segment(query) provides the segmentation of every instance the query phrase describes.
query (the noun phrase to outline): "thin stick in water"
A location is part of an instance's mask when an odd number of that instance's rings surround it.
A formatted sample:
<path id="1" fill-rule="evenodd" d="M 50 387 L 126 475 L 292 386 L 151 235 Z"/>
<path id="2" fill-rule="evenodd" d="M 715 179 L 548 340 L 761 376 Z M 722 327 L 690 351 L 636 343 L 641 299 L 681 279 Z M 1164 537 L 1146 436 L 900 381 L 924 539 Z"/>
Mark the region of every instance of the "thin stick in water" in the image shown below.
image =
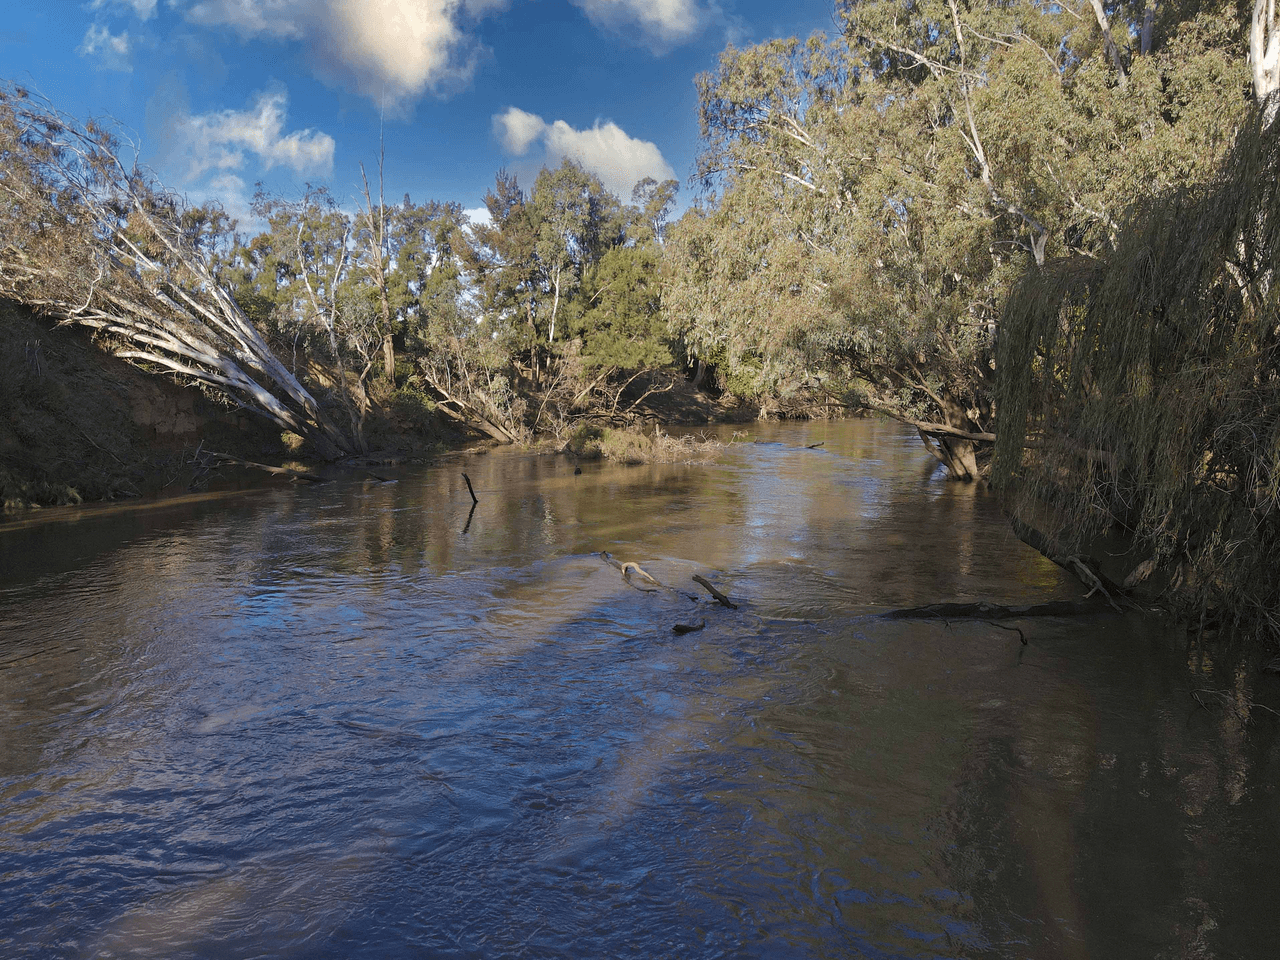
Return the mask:
<path id="1" fill-rule="evenodd" d="M 469 492 L 473 501 L 473 506 L 479 503 L 469 477 L 464 471 L 462 475 L 467 486 Z"/>

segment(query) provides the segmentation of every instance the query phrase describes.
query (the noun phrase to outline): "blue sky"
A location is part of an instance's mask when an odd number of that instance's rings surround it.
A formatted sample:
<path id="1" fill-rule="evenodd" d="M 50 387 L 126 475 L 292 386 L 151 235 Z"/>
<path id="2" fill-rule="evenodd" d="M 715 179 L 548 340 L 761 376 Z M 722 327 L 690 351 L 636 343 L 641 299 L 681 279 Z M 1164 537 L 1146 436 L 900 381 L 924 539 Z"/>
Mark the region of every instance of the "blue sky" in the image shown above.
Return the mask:
<path id="1" fill-rule="evenodd" d="M 166 184 L 196 200 L 214 196 L 242 217 L 257 180 L 290 199 L 301 194 L 307 182 L 327 184 L 347 206 L 355 206 L 361 164 L 376 170 L 380 117 L 385 117 L 387 199 L 457 201 L 477 209 L 498 168 L 506 166 L 529 188 L 539 167 L 572 155 L 628 200 L 629 184 L 644 176 L 674 176 L 682 182 L 681 207 L 689 200 L 688 176 L 697 147 L 695 74 L 713 68 L 727 41 L 740 45 L 831 28 L 831 0 L 55 0 L 5 0 L 0 35 L 0 77 L 33 87 L 74 117 L 111 116 L 137 135 L 143 159 Z"/>

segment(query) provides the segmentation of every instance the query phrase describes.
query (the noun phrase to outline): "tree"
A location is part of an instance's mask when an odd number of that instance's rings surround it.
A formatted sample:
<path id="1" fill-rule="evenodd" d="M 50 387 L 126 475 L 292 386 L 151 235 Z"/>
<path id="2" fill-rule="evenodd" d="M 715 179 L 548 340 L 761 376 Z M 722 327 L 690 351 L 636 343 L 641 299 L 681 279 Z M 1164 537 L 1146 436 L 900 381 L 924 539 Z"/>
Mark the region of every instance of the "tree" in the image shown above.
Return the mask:
<path id="1" fill-rule="evenodd" d="M 1227 147 L 1237 113 L 1228 108 L 1241 79 L 1240 61 L 1223 54 L 1239 36 L 1232 6 L 1181 19 L 1171 6 L 1119 30 L 1116 9 L 1102 20 L 1031 2 L 1000 4 L 872 0 L 839 5 L 846 32 L 840 39 L 780 40 L 723 54 L 718 71 L 699 78 L 703 142 L 698 171 L 708 199 L 676 226 L 670 303 L 677 328 L 697 354 L 720 350 L 730 365 L 746 364 L 764 391 L 796 389 L 869 406 L 915 425 L 954 478 L 971 478 L 979 472 L 974 447 L 994 438 L 993 381 L 1000 310 L 1016 277 L 1070 251 L 1093 257 L 1112 246 L 1122 213 L 1135 199 L 1201 174 Z M 1120 47 L 1116 37 L 1144 37 L 1138 50 Z"/>
<path id="2" fill-rule="evenodd" d="M 389 383 L 395 383 L 395 356 L 392 312 L 388 289 L 388 276 L 391 270 L 392 252 L 390 248 L 388 213 L 383 197 L 384 171 L 384 156 L 380 150 L 378 169 L 379 198 L 375 211 L 367 176 L 361 163 L 361 168 L 364 204 L 358 218 L 360 226 L 356 236 L 358 248 L 362 254 L 360 265 L 367 279 L 376 290 L 381 323 L 379 328 L 384 365 L 384 376 Z"/>
<path id="3" fill-rule="evenodd" d="M 519 332 L 517 349 L 527 357 L 534 378 L 546 389 L 541 411 L 550 404 L 567 412 L 598 391 L 605 391 L 611 408 L 616 409 L 622 387 L 609 382 L 617 376 L 629 381 L 647 364 L 670 362 L 664 324 L 661 319 L 658 268 L 661 235 L 678 186 L 674 181 L 643 180 L 633 191 L 634 205 L 626 206 L 604 188 L 599 178 L 567 159 L 556 170 L 541 170 L 529 197 L 503 172 L 486 199 L 492 224 L 474 229 L 476 244 L 468 263 L 479 281 L 486 318 L 496 326 Z"/>
<path id="4" fill-rule="evenodd" d="M 1135 205 L 1119 230 L 1116 245 L 1095 257 L 1065 256 L 1022 278 L 1002 317 L 1000 404 L 1002 416 L 992 480 L 1015 515 L 1051 517 L 1047 538 L 1064 552 L 1085 550 L 1090 537 L 1110 529 L 1124 532 L 1147 558 L 1133 573 L 1133 581 L 1152 575 L 1201 623 L 1222 621 L 1280 641 L 1280 590 L 1273 572 L 1280 557 L 1280 291 L 1274 281 L 1280 264 L 1280 126 L 1274 122 L 1276 93 L 1258 81 L 1259 20 L 1256 7 L 1252 33 L 1255 105 L 1244 117 L 1227 157 L 1207 175 L 1166 190 Z"/>
<path id="5" fill-rule="evenodd" d="M 219 282 L 210 256 L 223 242 L 228 221 L 219 209 L 189 207 L 136 164 L 125 165 L 119 142 L 106 127 L 93 121 L 81 125 L 19 87 L 0 90 L 0 224 L 7 242 L 0 252 L 0 292 L 55 318 L 96 329 L 113 344 L 115 354 L 143 366 L 203 384 L 246 409 L 310 440 L 323 456 L 338 456 L 356 448 L 353 436 L 337 428 L 311 394 L 271 350 L 258 327 Z"/>

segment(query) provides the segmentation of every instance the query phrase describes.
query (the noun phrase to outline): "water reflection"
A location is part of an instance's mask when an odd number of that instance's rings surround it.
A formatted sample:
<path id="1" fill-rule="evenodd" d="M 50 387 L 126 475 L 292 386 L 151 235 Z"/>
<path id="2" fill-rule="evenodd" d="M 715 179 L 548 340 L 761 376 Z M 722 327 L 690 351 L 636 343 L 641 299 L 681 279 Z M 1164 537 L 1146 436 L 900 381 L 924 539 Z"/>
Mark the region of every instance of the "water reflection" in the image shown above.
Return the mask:
<path id="1" fill-rule="evenodd" d="M 968 598 L 1015 602 L 1073 595 L 1073 585 L 1011 537 L 989 498 L 939 480 L 916 440 L 889 424 L 847 423 L 767 428 L 711 466 L 610 466 L 500 452 L 394 472 L 394 484 L 359 480 L 18 525 L 0 534 L 0 869 L 0 954 L 7 956 L 434 956 L 945 957 L 1252 956 L 1267 942 L 1277 843 L 1274 772 L 1275 693 L 1250 671 L 1188 657 L 1159 625 L 1131 619 L 1028 624 L 1029 646 L 991 625 L 876 621 L 883 606 Z M 639 562 L 660 581 L 700 595 L 690 576 L 704 572 L 743 604 L 731 612 L 673 591 L 638 592 L 597 556 L 602 549 Z M 696 616 L 708 628 L 681 638 L 670 626 Z M 481 499 L 469 525 L 464 469 Z M 1216 691 L 1201 709 L 1190 694 Z"/>

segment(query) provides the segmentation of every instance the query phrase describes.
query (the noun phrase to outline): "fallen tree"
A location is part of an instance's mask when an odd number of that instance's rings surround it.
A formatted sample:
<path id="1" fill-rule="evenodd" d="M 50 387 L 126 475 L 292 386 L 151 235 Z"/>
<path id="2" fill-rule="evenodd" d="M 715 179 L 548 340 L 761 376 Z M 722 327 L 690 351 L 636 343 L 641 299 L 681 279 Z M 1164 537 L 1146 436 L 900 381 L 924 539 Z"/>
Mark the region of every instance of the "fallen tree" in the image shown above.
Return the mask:
<path id="1" fill-rule="evenodd" d="M 98 330 L 116 355 L 142 366 L 206 386 L 246 409 L 311 442 L 321 457 L 334 458 L 359 451 L 356 441 L 336 426 L 313 396 L 279 359 L 233 297 L 220 287 L 209 266 L 210 247 L 227 218 L 217 207 L 193 208 L 168 191 L 136 162 L 123 161 L 121 142 L 108 126 L 92 121 L 81 124 L 19 86 L 0 89 L 0 293 L 56 320 Z"/>

